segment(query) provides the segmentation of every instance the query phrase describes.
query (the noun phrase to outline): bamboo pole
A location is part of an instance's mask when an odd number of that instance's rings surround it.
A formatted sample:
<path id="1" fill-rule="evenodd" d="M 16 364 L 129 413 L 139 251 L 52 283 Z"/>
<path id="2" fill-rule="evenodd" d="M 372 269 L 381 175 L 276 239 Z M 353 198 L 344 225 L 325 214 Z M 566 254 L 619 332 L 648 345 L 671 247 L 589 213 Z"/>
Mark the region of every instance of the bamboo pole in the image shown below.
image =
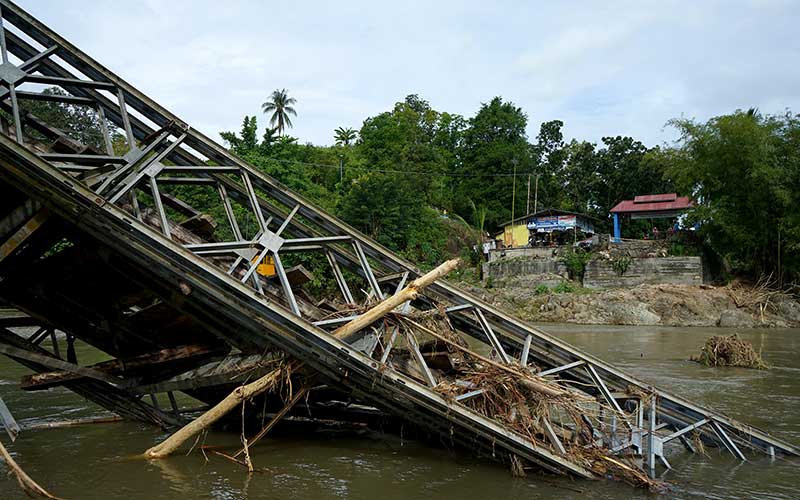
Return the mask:
<path id="1" fill-rule="evenodd" d="M 285 370 L 293 370 L 302 366 L 302 363 L 293 359 L 285 369 L 278 368 L 251 383 L 237 387 L 226 397 L 216 405 L 171 435 L 165 440 L 145 452 L 146 458 L 163 458 L 175 452 L 184 442 L 212 425 L 244 401 L 252 398 L 274 386 L 280 379 Z"/>
<path id="2" fill-rule="evenodd" d="M 460 259 L 453 259 L 445 262 L 433 270 L 413 281 L 399 292 L 387 298 L 368 311 L 335 330 L 332 335 L 340 339 L 345 340 L 350 336 L 365 328 L 406 302 L 416 299 L 422 289 L 443 277 L 460 266 L 462 262 Z"/>
<path id="3" fill-rule="evenodd" d="M 40 486 L 22 470 L 22 468 L 16 463 L 2 443 L 0 441 L 0 456 L 6 463 L 9 469 L 15 476 L 22 489 L 29 495 L 34 495 L 50 499 L 61 500 L 60 498 L 53 495 Z"/>
<path id="4" fill-rule="evenodd" d="M 300 369 L 304 364 L 300 361 L 295 359 L 290 361 L 287 367 L 274 370 L 253 382 L 236 388 L 232 393 L 206 412 L 177 431 L 162 442 L 146 451 L 145 458 L 163 458 L 173 453 L 187 440 L 209 427 L 243 402 L 256 396 L 269 389 L 276 384 L 287 370 L 291 373 Z M 332 334 L 336 338 L 344 340 L 386 315 L 407 301 L 416 299 L 423 288 L 441 278 L 461 265 L 461 259 L 454 259 L 446 262 L 412 282 L 397 294 L 387 298 L 360 316 L 335 330 Z"/>

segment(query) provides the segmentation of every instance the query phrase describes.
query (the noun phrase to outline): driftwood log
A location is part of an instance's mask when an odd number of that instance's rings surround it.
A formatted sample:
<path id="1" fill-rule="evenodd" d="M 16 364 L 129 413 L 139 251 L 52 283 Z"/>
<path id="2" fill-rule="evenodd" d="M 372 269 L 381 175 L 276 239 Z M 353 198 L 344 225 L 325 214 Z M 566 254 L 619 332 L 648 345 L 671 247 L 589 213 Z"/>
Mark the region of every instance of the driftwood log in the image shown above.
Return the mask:
<path id="1" fill-rule="evenodd" d="M 24 492 L 31 496 L 37 496 L 52 499 L 60 500 L 60 498 L 53 495 L 39 485 L 31 478 L 24 471 L 14 460 L 1 441 L 0 444 L 0 456 L 5 462 L 11 473 L 13 473 Z"/>
<path id="2" fill-rule="evenodd" d="M 243 402 L 252 398 L 268 390 L 277 384 L 286 372 L 291 373 L 301 368 L 304 364 L 298 360 L 291 360 L 288 365 L 274 370 L 253 382 L 236 388 L 232 393 L 206 412 L 177 431 L 162 442 L 146 451 L 144 457 L 153 459 L 166 457 L 173 453 L 186 441 L 209 427 Z M 389 313 L 406 302 L 416 299 L 422 289 L 451 272 L 461 265 L 461 259 L 453 259 L 442 264 L 435 269 L 413 281 L 401 291 L 387 298 L 353 320 L 335 330 L 332 335 L 340 339 L 345 340 Z"/>

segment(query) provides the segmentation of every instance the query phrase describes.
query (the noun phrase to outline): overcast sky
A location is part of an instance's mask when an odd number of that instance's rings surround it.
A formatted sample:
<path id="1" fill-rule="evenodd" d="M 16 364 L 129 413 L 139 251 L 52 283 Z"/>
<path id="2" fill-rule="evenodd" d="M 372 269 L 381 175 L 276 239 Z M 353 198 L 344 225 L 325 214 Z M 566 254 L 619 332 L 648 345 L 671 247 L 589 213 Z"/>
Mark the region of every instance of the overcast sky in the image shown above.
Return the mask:
<path id="1" fill-rule="evenodd" d="M 243 115 L 259 114 L 260 135 L 266 122 L 259 106 L 273 89 L 286 88 L 298 101 L 293 135 L 316 144 L 331 144 L 333 129 L 340 126 L 359 128 L 366 117 L 385 111 L 409 93 L 418 93 L 436 109 L 472 117 L 482 103 L 499 94 L 523 108 L 529 116 L 528 135 L 534 138 L 542 121 L 563 119 L 566 137 L 597 141 L 605 135 L 630 135 L 650 145 L 673 139 L 675 133 L 664 125 L 669 118 L 684 116 L 702 120 L 740 108 L 758 107 L 763 112 L 800 111 L 800 2 L 787 0 L 653 2 L 573 1 L 356 2 L 149 0 L 106 1 L 72 0 L 17 0 L 21 6 L 113 71 L 212 138 L 224 130 L 239 130 Z"/>

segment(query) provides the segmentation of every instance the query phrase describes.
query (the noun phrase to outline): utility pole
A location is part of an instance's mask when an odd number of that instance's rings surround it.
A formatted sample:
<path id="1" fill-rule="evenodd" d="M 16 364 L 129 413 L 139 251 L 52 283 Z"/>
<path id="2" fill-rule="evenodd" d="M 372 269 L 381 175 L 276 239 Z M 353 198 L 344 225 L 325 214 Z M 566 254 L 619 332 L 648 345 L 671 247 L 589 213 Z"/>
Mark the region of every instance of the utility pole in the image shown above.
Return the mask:
<path id="1" fill-rule="evenodd" d="M 343 179 L 343 161 L 344 155 L 340 154 L 339 157 L 339 169 L 340 183 Z"/>
<path id="2" fill-rule="evenodd" d="M 512 192 L 511 222 L 511 247 L 514 248 L 514 230 L 515 222 L 514 224 L 515 212 L 515 198 L 516 178 L 517 164 L 518 162 L 515 158 L 513 161 L 514 167 L 513 171 Z"/>
<path id="3" fill-rule="evenodd" d="M 538 211 L 538 186 L 539 174 L 536 175 L 535 183 L 535 187 L 534 206 L 534 213 Z"/>
<path id="4" fill-rule="evenodd" d="M 526 214 L 530 214 L 531 213 L 530 208 L 530 202 L 531 174 L 528 175 L 527 185 L 527 189 L 526 208 Z"/>

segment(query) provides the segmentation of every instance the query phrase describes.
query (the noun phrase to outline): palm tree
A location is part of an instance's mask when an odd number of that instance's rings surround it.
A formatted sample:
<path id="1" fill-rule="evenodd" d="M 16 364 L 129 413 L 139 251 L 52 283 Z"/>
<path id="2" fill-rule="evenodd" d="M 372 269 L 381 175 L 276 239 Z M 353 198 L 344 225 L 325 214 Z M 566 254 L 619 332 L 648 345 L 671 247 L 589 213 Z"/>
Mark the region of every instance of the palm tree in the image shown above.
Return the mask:
<path id="1" fill-rule="evenodd" d="M 348 146 L 355 140 L 357 136 L 357 132 L 352 128 L 348 128 L 338 127 L 334 132 L 335 144 L 341 146 Z"/>
<path id="2" fill-rule="evenodd" d="M 287 125 L 290 129 L 293 125 L 288 115 L 298 116 L 293 106 L 296 102 L 295 98 L 289 97 L 286 89 L 276 90 L 270 94 L 270 99 L 262 104 L 262 111 L 266 114 L 272 113 L 270 120 L 271 125 L 277 124 L 277 129 L 278 135 L 282 135 Z"/>

